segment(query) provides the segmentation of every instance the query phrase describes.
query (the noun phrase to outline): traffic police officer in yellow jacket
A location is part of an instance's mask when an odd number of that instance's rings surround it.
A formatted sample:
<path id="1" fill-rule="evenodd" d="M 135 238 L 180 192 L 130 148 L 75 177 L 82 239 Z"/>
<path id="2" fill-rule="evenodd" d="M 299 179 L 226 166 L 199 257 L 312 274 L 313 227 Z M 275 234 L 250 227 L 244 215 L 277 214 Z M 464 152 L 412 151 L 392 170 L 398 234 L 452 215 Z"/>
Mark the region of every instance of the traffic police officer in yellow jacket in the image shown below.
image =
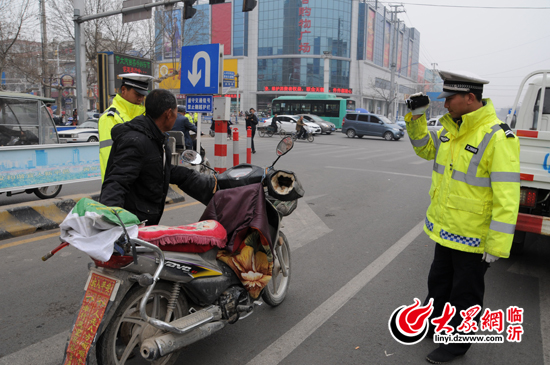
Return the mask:
<path id="1" fill-rule="evenodd" d="M 122 85 L 119 93 L 115 96 L 111 105 L 100 118 L 98 124 L 99 133 L 100 159 L 100 167 L 103 181 L 112 144 L 111 133 L 111 129 L 117 124 L 127 122 L 145 113 L 144 99 L 148 92 L 149 82 L 153 76 L 132 73 L 118 75 L 122 80 Z"/>
<path id="2" fill-rule="evenodd" d="M 484 276 L 489 264 L 500 258 L 509 258 L 518 212 L 520 184 L 519 143 L 509 126 L 498 120 L 491 99 L 482 99 L 483 85 L 489 82 L 471 74 L 439 71 L 440 76 L 444 80 L 443 91 L 438 98 L 444 98 L 448 113 L 439 120 L 443 128 L 438 131 L 428 131 L 426 118 L 424 114 L 429 105 L 429 98 L 421 93 L 412 95 L 406 102 L 411 112 L 406 115 L 407 131 L 416 154 L 424 159 L 433 160 L 432 182 L 430 190 L 431 203 L 426 214 L 424 230 L 430 238 L 436 242 L 434 258 L 428 278 L 428 294 L 425 305 L 433 298 L 434 310 L 430 318 L 440 317 L 447 302 L 456 308 L 456 313 L 449 323 L 455 330 L 454 335 L 463 320 L 460 312 L 477 305 L 482 307 L 485 287 Z M 426 361 L 433 363 L 446 363 L 467 352 L 471 343 L 449 343 L 442 344 L 428 355 Z M 435 330 L 431 324 L 430 335 Z"/>

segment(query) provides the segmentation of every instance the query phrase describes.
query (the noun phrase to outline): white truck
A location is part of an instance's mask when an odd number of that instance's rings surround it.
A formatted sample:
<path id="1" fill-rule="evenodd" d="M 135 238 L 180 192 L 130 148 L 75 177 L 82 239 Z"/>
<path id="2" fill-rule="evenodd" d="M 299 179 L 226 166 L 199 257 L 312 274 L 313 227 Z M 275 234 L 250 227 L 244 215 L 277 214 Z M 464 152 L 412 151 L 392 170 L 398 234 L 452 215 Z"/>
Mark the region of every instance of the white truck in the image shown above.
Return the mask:
<path id="1" fill-rule="evenodd" d="M 521 84 L 512 109 L 507 118 L 506 122 L 513 129 L 520 141 L 520 180 L 521 184 L 520 205 L 512 253 L 518 253 L 522 251 L 527 232 L 543 235 L 550 235 L 550 70 L 534 71 L 526 76 Z M 516 112 L 521 95 L 524 95 L 519 111 Z"/>

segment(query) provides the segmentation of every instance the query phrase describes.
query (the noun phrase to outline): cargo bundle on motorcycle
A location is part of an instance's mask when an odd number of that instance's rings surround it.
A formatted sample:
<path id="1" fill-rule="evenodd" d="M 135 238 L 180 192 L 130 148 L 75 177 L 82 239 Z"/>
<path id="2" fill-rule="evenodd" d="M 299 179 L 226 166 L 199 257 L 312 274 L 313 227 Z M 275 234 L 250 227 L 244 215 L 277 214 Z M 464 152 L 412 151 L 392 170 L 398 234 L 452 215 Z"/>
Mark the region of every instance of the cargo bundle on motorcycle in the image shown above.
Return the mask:
<path id="1" fill-rule="evenodd" d="M 69 243 L 89 254 L 95 263 L 89 265 L 89 274 L 82 303 L 74 323 L 65 353 L 64 364 L 84 364 L 96 358 L 98 364 L 124 364 L 130 359 L 137 356 L 164 364 L 173 364 L 184 347 L 202 339 L 230 324 L 251 315 L 260 298 L 271 307 L 283 303 L 288 291 L 291 273 L 289 242 L 281 230 L 281 219 L 296 209 L 298 199 L 304 195 L 304 191 L 294 172 L 272 168 L 279 159 L 293 148 L 293 140 L 289 137 L 281 140 L 277 147 L 277 160 L 267 168 L 246 164 L 238 165 L 216 176 L 219 189 L 207 206 L 199 222 L 175 227 L 161 226 L 141 226 L 136 217 L 120 208 L 106 207 L 89 199 L 80 201 L 61 226 L 63 243 L 43 258 L 46 260 Z M 193 151 L 185 151 L 181 157 L 190 164 L 201 164 L 202 158 Z"/>

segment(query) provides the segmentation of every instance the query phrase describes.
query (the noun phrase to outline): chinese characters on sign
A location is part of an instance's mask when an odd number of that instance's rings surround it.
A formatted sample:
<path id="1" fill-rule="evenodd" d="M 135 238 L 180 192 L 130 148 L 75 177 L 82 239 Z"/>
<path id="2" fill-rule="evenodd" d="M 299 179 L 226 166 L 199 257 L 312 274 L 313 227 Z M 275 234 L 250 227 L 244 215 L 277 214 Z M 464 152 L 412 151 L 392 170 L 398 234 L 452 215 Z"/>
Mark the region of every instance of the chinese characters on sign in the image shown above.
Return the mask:
<path id="1" fill-rule="evenodd" d="M 301 30 L 300 32 L 300 36 L 298 39 L 300 42 L 298 52 L 310 53 L 311 47 L 308 42 L 302 42 L 304 34 L 308 34 L 312 32 L 309 30 L 311 27 L 311 20 L 307 18 L 311 17 L 311 8 L 307 7 L 299 7 L 299 13 L 300 19 L 298 24 Z M 309 0 L 302 0 L 302 5 L 309 5 Z"/>
<path id="2" fill-rule="evenodd" d="M 352 89 L 342 88 L 330 88 L 330 92 L 335 93 L 339 93 L 352 94 Z"/>
<path id="3" fill-rule="evenodd" d="M 186 99 L 186 110 L 189 112 L 212 112 L 213 96 L 206 96 L 202 95 L 200 96 L 188 96 Z"/>
<path id="4" fill-rule="evenodd" d="M 493 311 L 487 307 L 483 312 L 480 305 L 475 305 L 464 310 L 459 310 L 450 303 L 446 303 L 440 316 L 429 319 L 434 310 L 432 298 L 422 307 L 418 298 L 414 298 L 415 304 L 400 306 L 393 312 L 388 323 L 389 330 L 395 340 L 405 345 L 413 345 L 423 340 L 428 333 L 430 324 L 434 326 L 433 343 L 490 343 L 521 342 L 524 332 L 523 323 L 524 309 L 514 306 L 508 307 L 506 311 L 500 310 Z"/>
<path id="5" fill-rule="evenodd" d="M 113 57 L 114 69 L 114 74 L 117 75 L 125 73 L 135 73 L 152 76 L 152 64 L 150 60 L 146 59 L 140 58 L 115 53 L 109 57 Z M 119 92 L 122 85 L 122 80 L 118 76 L 115 80 L 115 88 L 114 92 L 117 93 Z"/>
<path id="6" fill-rule="evenodd" d="M 107 306 L 117 281 L 94 273 L 92 273 L 79 313 L 74 325 L 69 343 L 66 352 L 66 358 L 64 364 L 84 364 L 89 350 L 95 337 Z"/>
<path id="7" fill-rule="evenodd" d="M 150 74 L 151 62 L 130 57 L 118 55 L 115 55 L 115 64 L 122 68 L 123 72 L 128 73 Z"/>
<path id="8" fill-rule="evenodd" d="M 314 87 L 292 86 L 265 86 L 263 91 L 283 91 L 306 92 L 324 92 L 324 87 Z M 339 93 L 352 94 L 352 89 L 342 88 L 331 88 L 329 92 L 335 93 Z"/>
<path id="9" fill-rule="evenodd" d="M 455 329 L 465 334 L 477 332 L 478 330 L 487 331 L 493 331 L 497 333 L 503 333 L 505 326 L 505 319 L 508 324 L 506 331 L 507 335 L 506 340 L 510 342 L 521 342 L 523 332 L 523 309 L 513 306 L 509 307 L 506 311 L 506 317 L 502 310 L 491 311 L 488 307 L 481 317 L 479 328 L 475 318 L 481 310 L 481 306 L 477 305 L 465 310 L 459 311 L 462 318 L 462 323 Z M 434 338 L 434 342 L 450 342 L 450 336 L 445 336 L 453 333 L 454 329 L 448 325 L 456 312 L 456 308 L 448 303 L 446 303 L 442 316 L 432 319 L 432 323 L 436 326 L 435 331 L 437 334 Z"/>

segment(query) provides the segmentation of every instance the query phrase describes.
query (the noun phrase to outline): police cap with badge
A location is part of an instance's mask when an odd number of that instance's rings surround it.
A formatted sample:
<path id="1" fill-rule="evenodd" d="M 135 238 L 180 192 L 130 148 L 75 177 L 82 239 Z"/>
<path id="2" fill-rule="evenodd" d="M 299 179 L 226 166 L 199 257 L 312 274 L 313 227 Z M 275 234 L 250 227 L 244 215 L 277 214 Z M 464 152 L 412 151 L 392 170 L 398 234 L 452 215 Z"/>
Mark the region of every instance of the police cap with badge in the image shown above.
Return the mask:
<path id="1" fill-rule="evenodd" d="M 437 99 L 443 99 L 459 93 L 473 93 L 478 95 L 481 97 L 483 90 L 483 85 L 490 82 L 482 79 L 478 76 L 469 72 L 464 71 L 452 72 L 439 70 L 438 72 L 443 81 L 443 92 L 439 95 Z M 406 100 L 407 107 L 411 110 L 413 115 L 423 114 L 423 113 L 428 107 L 430 100 L 428 96 L 421 93 L 410 95 L 410 99 Z"/>
<path id="2" fill-rule="evenodd" d="M 122 83 L 121 87 L 123 86 L 130 87 L 136 90 L 140 94 L 146 96 L 148 95 L 149 82 L 154 78 L 150 75 L 146 75 L 135 73 L 127 73 L 125 74 L 119 74 L 118 77 L 122 79 Z"/>
<path id="3" fill-rule="evenodd" d="M 482 95 L 483 89 L 483 85 L 490 82 L 482 79 L 478 76 L 468 72 L 462 71 L 458 72 L 442 71 L 440 69 L 439 74 L 443 81 L 443 92 L 438 97 L 438 99 L 446 98 L 458 93 L 472 93 Z"/>

